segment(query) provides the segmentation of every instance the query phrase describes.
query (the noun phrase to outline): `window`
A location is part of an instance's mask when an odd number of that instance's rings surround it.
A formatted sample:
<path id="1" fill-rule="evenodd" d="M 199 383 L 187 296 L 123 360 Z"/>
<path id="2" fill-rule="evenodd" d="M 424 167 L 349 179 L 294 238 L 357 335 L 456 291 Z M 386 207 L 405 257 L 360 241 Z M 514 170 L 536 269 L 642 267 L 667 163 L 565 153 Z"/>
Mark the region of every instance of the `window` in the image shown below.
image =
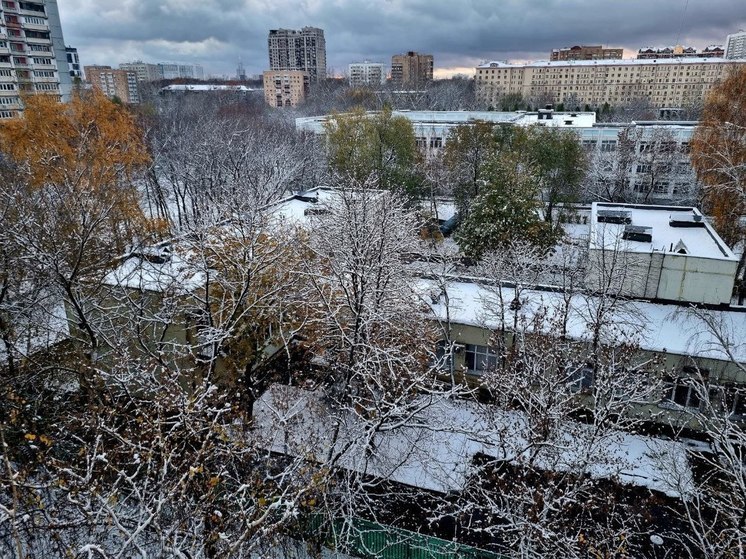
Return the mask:
<path id="1" fill-rule="evenodd" d="M 19 102 L 19 98 L 17 97 L 0 97 L 0 104 L 7 105 L 14 104 L 18 104 Z"/>
<path id="2" fill-rule="evenodd" d="M 604 152 L 611 152 L 616 151 L 617 141 L 615 140 L 602 140 L 601 143 L 601 151 Z"/>
<path id="3" fill-rule="evenodd" d="M 9 83 L 0 83 L 0 90 L 7 91 L 15 90 L 15 84 Z"/>
<path id="4" fill-rule="evenodd" d="M 699 409 L 701 401 L 700 392 L 702 383 L 695 379 L 700 376 L 705 383 L 709 375 L 709 369 L 699 369 L 693 366 L 684 366 L 681 370 L 683 376 L 677 377 L 668 377 L 664 380 L 665 392 L 660 404 L 666 407 L 676 407 L 678 406 Z"/>
<path id="5" fill-rule="evenodd" d="M 458 348 L 463 346 L 453 347 L 454 348 L 448 347 L 446 341 L 442 340 L 437 342 L 435 356 L 435 365 L 444 370 L 450 370 L 451 366 L 453 353 L 458 352 Z"/>
<path id="6" fill-rule="evenodd" d="M 53 71 L 35 71 L 34 74 L 37 77 L 51 78 L 55 77 L 55 72 Z"/>
<path id="7" fill-rule="evenodd" d="M 419 148 L 427 148 L 427 138 L 423 137 L 415 137 L 416 145 Z"/>
<path id="8" fill-rule="evenodd" d="M 639 153 L 648 153 L 653 150 L 652 149 L 652 145 L 650 143 L 646 142 L 640 142 L 639 147 Z"/>
<path id="9" fill-rule="evenodd" d="M 682 378 L 668 379 L 665 384 L 665 393 L 661 403 L 663 405 L 677 406 L 693 408 L 699 408 L 700 402 L 700 398 L 696 387 L 690 379 Z"/>
<path id="10" fill-rule="evenodd" d="M 709 389 L 709 402 L 714 412 L 720 415 L 727 416 L 736 416 L 737 419 L 746 419 L 746 387 L 729 384 L 723 385 L 711 385 Z"/>
<path id="11" fill-rule="evenodd" d="M 494 369 L 497 364 L 497 355 L 496 351 L 486 346 L 466 344 L 465 349 L 465 361 L 467 368 L 471 373 L 480 374 L 487 370 Z"/>
<path id="12" fill-rule="evenodd" d="M 33 62 L 34 64 L 47 65 L 51 65 L 52 63 L 52 59 L 50 58 L 33 58 Z"/>
<path id="13" fill-rule="evenodd" d="M 595 150 L 597 143 L 595 140 L 582 140 L 582 147 L 587 150 L 592 151 L 590 150 Z"/>
<path id="14" fill-rule="evenodd" d="M 430 148 L 441 148 L 443 145 L 443 141 L 442 137 L 433 137 L 431 138 L 430 139 Z"/>

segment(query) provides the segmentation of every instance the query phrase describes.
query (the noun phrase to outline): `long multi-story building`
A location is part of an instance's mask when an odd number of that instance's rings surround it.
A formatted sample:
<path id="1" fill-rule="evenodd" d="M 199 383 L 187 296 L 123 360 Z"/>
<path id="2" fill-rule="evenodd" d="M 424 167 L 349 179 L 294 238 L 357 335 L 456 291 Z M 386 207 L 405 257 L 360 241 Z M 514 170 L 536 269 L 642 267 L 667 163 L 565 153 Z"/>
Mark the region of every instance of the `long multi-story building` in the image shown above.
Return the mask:
<path id="1" fill-rule="evenodd" d="M 369 62 L 367 60 L 361 63 L 353 63 L 348 65 L 349 81 L 351 86 L 377 86 L 385 83 L 386 77 L 385 68 L 383 63 Z"/>
<path id="2" fill-rule="evenodd" d="M 597 123 L 594 112 L 556 112 L 547 108 L 532 112 L 468 111 L 394 111 L 394 116 L 404 117 L 411 122 L 417 146 L 427 155 L 436 153 L 446 146 L 454 129 L 459 126 L 485 122 L 496 125 L 539 126 L 564 129 L 574 132 L 588 156 L 590 165 L 589 178 L 598 183 L 619 181 L 626 199 L 662 202 L 680 201 L 691 202 L 697 198 L 698 184 L 690 160 L 690 146 L 696 122 L 659 121 L 623 123 Z M 330 115 L 296 118 L 296 129 L 321 135 L 325 134 Z"/>
<path id="3" fill-rule="evenodd" d="M 727 36 L 725 50 L 725 57 L 728 59 L 746 59 L 746 31 L 742 30 L 738 32 Z"/>
<path id="4" fill-rule="evenodd" d="M 304 101 L 308 92 L 310 77 L 308 72 L 300 70 L 270 70 L 263 73 L 263 80 L 265 101 L 269 106 L 276 107 L 294 107 Z"/>
<path id="5" fill-rule="evenodd" d="M 432 81 L 433 77 L 433 55 L 427 54 L 422 54 L 412 51 L 410 51 L 405 54 L 392 55 L 392 63 L 391 80 L 396 84 L 409 87 L 418 87 Z"/>
<path id="6" fill-rule="evenodd" d="M 524 64 L 514 64 L 503 62 L 488 62 L 476 67 L 476 100 L 485 106 L 494 105 L 502 96 L 519 93 L 525 99 L 540 99 L 561 103 L 572 100 L 578 104 L 599 107 L 607 103 L 612 106 L 618 106 L 643 97 L 658 107 L 681 107 L 701 101 L 714 84 L 725 77 L 729 69 L 737 65 L 746 64 L 746 60 L 728 60 L 716 58 L 682 58 L 682 59 L 567 61 L 541 61 Z"/>
<path id="7" fill-rule="evenodd" d="M 692 47 L 687 47 L 681 45 L 662 47 L 644 47 L 638 50 L 637 59 L 655 59 L 678 58 L 723 58 L 725 51 L 721 45 L 711 45 L 700 51 Z"/>
<path id="8" fill-rule="evenodd" d="M 23 112 L 21 94 L 40 93 L 56 95 L 64 101 L 69 100 L 72 89 L 72 81 L 67 61 L 66 50 L 56 0 L 42 0 L 28 1 L 4 0 L 0 6 L 0 119 L 17 117 Z"/>
<path id="9" fill-rule="evenodd" d="M 86 66 L 84 69 L 87 80 L 94 87 L 98 88 L 109 98 L 117 98 L 124 103 L 131 104 L 138 104 L 140 101 L 136 73 L 133 71 L 118 69 L 113 69 L 109 66 Z"/>
<path id="10" fill-rule="evenodd" d="M 605 48 L 600 45 L 587 46 L 587 45 L 580 46 L 576 46 L 557 49 L 553 49 L 550 54 L 550 60 L 555 61 L 578 60 L 594 60 L 617 59 L 622 59 L 623 55 L 623 49 L 619 48 Z"/>
<path id="11" fill-rule="evenodd" d="M 321 28 L 304 27 L 300 30 L 274 29 L 269 31 L 268 42 L 269 65 L 271 71 L 286 71 L 295 70 L 307 72 L 311 82 L 317 82 L 326 77 L 326 49 L 324 32 Z"/>

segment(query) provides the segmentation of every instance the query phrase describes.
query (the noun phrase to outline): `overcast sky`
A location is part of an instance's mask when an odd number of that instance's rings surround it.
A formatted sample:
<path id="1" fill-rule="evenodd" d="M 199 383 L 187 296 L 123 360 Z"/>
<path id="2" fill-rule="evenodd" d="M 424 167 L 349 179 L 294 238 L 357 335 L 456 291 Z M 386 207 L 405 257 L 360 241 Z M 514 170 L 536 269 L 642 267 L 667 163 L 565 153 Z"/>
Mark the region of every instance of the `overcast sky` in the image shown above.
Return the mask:
<path id="1" fill-rule="evenodd" d="M 626 48 L 628 57 L 641 46 L 664 46 L 678 43 L 701 48 L 711 44 L 723 44 L 727 34 L 746 28 L 746 1 L 740 0 L 688 0 L 271 0 L 58 0 L 66 43 L 78 48 L 82 64 L 116 64 L 137 59 L 155 63 L 167 61 L 201 63 L 207 74 L 235 75 L 237 62 L 241 57 L 248 74 L 257 74 L 268 67 L 267 34 L 273 28 L 321 27 L 325 31 L 328 69 L 337 74 L 345 73 L 348 63 L 368 59 L 390 64 L 391 55 L 410 50 L 434 54 L 436 77 L 460 73 L 473 74 L 474 66 L 484 60 L 511 60 L 546 59 L 550 49 L 584 43 Z"/>

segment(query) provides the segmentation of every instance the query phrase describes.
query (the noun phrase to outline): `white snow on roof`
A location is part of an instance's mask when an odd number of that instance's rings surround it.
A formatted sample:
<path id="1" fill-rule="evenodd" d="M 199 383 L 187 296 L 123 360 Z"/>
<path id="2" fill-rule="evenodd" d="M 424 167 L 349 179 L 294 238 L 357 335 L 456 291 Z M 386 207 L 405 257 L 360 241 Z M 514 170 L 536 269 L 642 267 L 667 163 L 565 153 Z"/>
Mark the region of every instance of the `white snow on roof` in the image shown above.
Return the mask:
<path id="1" fill-rule="evenodd" d="M 272 385 L 255 404 L 254 412 L 256 432 L 269 450 L 322 463 L 337 456 L 336 463 L 345 469 L 433 491 L 444 492 L 462 489 L 473 470 L 472 461 L 477 452 L 516 464 L 525 463 L 534 447 L 530 444 L 526 416 L 519 412 L 503 411 L 491 405 L 431 396 L 417 399 L 395 416 L 368 422 L 351 410 L 339 410 L 326 400 L 322 390 L 310 391 L 282 385 Z M 590 449 L 586 446 L 591 438 L 589 426 L 568 421 L 563 423 L 553 439 L 542 445 L 533 464 L 544 470 L 586 472 L 596 479 L 610 479 L 626 484 L 646 487 L 674 496 L 680 496 L 679 489 L 670 478 L 670 471 L 683 472 L 684 488 L 692 482 L 684 446 L 679 443 L 614 431 L 594 441 Z"/>
<path id="2" fill-rule="evenodd" d="M 733 64 L 746 63 L 746 60 L 699 57 L 687 57 L 683 58 L 636 59 L 581 60 L 555 61 L 542 60 L 525 63 L 512 63 L 501 61 L 491 61 L 485 62 L 477 66 L 477 69 L 510 68 L 586 66 L 636 66 L 682 64 Z"/>
<path id="3" fill-rule="evenodd" d="M 642 350 L 717 359 L 728 360 L 719 340 L 703 328 L 700 321 L 686 312 L 686 307 L 659 304 L 643 301 L 628 300 L 619 305 L 607 316 L 602 332 L 603 342 L 617 344 L 625 342 L 638 345 Z M 524 289 L 521 296 L 521 309 L 513 310 L 508 307 L 516 296 L 512 287 L 491 287 L 463 281 L 455 281 L 448 284 L 449 308 L 445 308 L 442 297 L 431 307 L 436 317 L 442 320 L 449 318 L 452 323 L 495 329 L 500 327 L 499 314 L 498 289 L 502 289 L 506 323 L 512 326 L 515 313 L 518 313 L 518 323 L 525 326 L 528 332 L 537 327 L 534 317 L 543 316 L 542 331 L 548 334 L 555 333 L 556 320 L 565 307 L 565 295 L 557 292 Z M 593 325 L 591 318 L 601 301 L 597 296 L 579 294 L 572 297 L 568 317 L 568 336 L 573 340 L 590 341 L 593 337 Z M 746 363 L 746 313 L 723 310 L 709 311 L 734 345 L 731 349 L 737 361 Z M 433 292 L 434 284 L 422 279 L 417 289 L 422 293 Z"/>
<path id="4" fill-rule="evenodd" d="M 290 225 L 298 225 L 307 223 L 309 214 L 310 215 L 315 211 L 323 211 L 324 207 L 332 202 L 336 199 L 336 195 L 333 189 L 325 187 L 318 187 L 308 191 L 291 196 L 271 205 L 270 212 L 272 218 Z"/>
<path id="5" fill-rule="evenodd" d="M 698 257 L 722 260 L 737 261 L 736 257 L 696 208 L 640 205 L 593 203 L 591 212 L 589 249 L 604 247 L 610 250 L 619 249 L 630 252 L 640 252 L 649 253 L 654 251 L 675 252 L 680 243 L 684 244 L 688 255 Z M 598 223 L 598 211 L 628 212 L 631 217 L 631 225 L 652 227 L 652 242 L 641 242 L 622 239 L 625 224 Z M 672 227 L 669 223 L 670 219 L 682 216 L 697 216 L 704 225 L 700 227 Z"/>
<path id="6" fill-rule="evenodd" d="M 245 92 L 262 91 L 262 88 L 252 88 L 242 85 L 225 85 L 203 84 L 173 84 L 162 88 L 161 91 L 183 91 L 206 92 L 220 91 L 239 92 Z"/>
<path id="7" fill-rule="evenodd" d="M 199 288 L 205 284 L 205 272 L 192 267 L 179 253 L 165 252 L 152 248 L 147 249 L 125 256 L 119 265 L 106 276 L 103 281 L 104 285 L 114 286 L 155 292 L 172 291 L 179 293 L 186 293 Z"/>

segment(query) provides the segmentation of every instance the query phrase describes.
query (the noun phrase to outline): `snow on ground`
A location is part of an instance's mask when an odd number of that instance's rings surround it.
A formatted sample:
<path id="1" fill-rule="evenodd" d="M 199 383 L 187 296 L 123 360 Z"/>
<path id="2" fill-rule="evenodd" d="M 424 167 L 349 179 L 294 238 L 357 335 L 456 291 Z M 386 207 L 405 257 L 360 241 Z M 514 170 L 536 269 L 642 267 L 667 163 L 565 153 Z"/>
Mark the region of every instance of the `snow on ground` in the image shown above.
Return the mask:
<path id="1" fill-rule="evenodd" d="M 420 488 L 440 492 L 462 490 L 473 470 L 472 459 L 479 453 L 515 463 L 525 463 L 531 449 L 526 417 L 522 413 L 503 411 L 493 406 L 449 399 L 423 396 L 397 416 L 365 420 L 351 410 L 339 410 L 326 400 L 321 390 L 312 391 L 281 385 L 272 385 L 254 406 L 256 431 L 268 450 L 292 456 L 305 456 L 310 460 L 322 463 L 338 455 L 337 464 L 346 469 Z M 684 444 L 614 431 L 589 443 L 592 427 L 568 421 L 562 424 L 555 438 L 542 445 L 534 463 L 537 468 L 556 471 L 586 472 L 596 479 L 611 479 L 625 484 L 645 487 L 676 497 L 690 490 L 692 479 Z"/>
<path id="2" fill-rule="evenodd" d="M 50 294 L 49 299 L 36 305 L 26 313 L 15 314 L 13 327 L 16 335 L 15 351 L 23 357 L 28 357 L 34 353 L 48 348 L 68 338 L 70 333 L 63 300 Z M 0 363 L 6 363 L 8 356 L 4 344 L 0 343 Z"/>
<path id="3" fill-rule="evenodd" d="M 686 313 L 686 307 L 632 300 L 621 303 L 605 317 L 607 341 L 638 343 L 642 350 L 720 359 L 728 359 L 719 341 L 703 327 L 700 320 Z M 513 310 L 508 307 L 515 297 L 515 289 L 508 287 L 497 288 L 461 281 L 453 281 L 448 286 L 450 320 L 455 323 L 496 329 L 500 327 L 498 289 L 502 290 L 506 322 L 512 326 L 514 314 L 518 312 L 519 324 L 526 324 L 530 332 L 534 327 L 533 317 L 544 314 L 543 331 L 551 334 L 552 318 L 558 318 L 565 304 L 566 294 L 535 290 L 522 290 L 520 310 Z M 576 294 L 570 301 L 568 332 L 571 338 L 578 340 L 592 340 L 592 327 L 591 318 L 602 301 L 596 296 Z M 734 343 L 732 350 L 736 359 L 746 363 L 746 313 L 714 310 L 709 311 Z M 447 318 L 442 296 L 431 308 L 439 319 Z M 428 293 L 436 289 L 432 282 L 421 280 L 417 288 L 420 293 Z"/>

